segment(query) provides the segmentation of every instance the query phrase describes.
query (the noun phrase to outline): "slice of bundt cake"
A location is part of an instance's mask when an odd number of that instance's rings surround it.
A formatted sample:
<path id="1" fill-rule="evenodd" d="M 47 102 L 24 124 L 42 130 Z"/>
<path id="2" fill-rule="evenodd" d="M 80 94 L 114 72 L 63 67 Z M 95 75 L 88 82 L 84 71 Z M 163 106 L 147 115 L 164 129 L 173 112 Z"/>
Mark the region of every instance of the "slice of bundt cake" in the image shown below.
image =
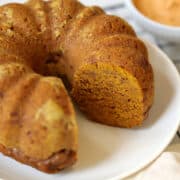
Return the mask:
<path id="1" fill-rule="evenodd" d="M 31 11 L 28 7 L 18 4 L 11 4 L 0 7 L 0 12 L 0 96 L 0 112 L 1 116 L 0 121 L 0 151 L 6 155 L 26 164 L 30 165 L 42 171 L 49 173 L 53 173 L 70 166 L 76 162 L 77 156 L 77 148 L 78 144 L 77 139 L 77 127 L 74 110 L 70 99 L 61 80 L 54 77 L 43 77 L 44 69 L 43 69 L 48 53 L 46 45 L 43 40 L 41 33 L 40 34 Z"/>
<path id="2" fill-rule="evenodd" d="M 148 61 L 148 54 L 145 46 L 143 42 L 137 38 L 134 31 L 125 21 L 118 17 L 107 15 L 100 7 L 86 7 L 75 0 L 51 0 L 47 1 L 39 0 L 31 0 L 24 4 L 12 3 L 0 7 L 0 112 L 1 116 L 0 123 L 0 151 L 7 155 L 12 157 L 19 161 L 32 166 L 44 172 L 52 173 L 71 165 L 76 161 L 77 151 L 77 127 L 73 108 L 72 104 L 60 79 L 51 76 L 56 76 L 65 77 L 68 81 L 71 87 L 70 91 L 72 96 L 82 111 L 86 113 L 92 120 L 105 124 L 122 127 L 133 127 L 141 124 L 147 115 L 153 101 L 153 74 L 151 66 Z"/>
<path id="3" fill-rule="evenodd" d="M 73 5 L 75 1 L 71 0 L 63 1 L 55 0 L 48 2 L 49 11 L 51 15 L 51 23 L 60 27 L 56 27 L 52 34 L 54 45 L 53 47 L 55 56 L 57 53 L 60 57 L 55 60 L 56 61 L 49 72 L 58 72 L 62 74 L 60 66 L 64 69 L 64 73 L 72 86 L 71 94 L 75 101 L 79 106 L 81 110 L 87 114 L 91 120 L 114 126 L 125 127 L 133 127 L 141 124 L 147 115 L 153 101 L 153 95 L 154 91 L 153 82 L 153 72 L 148 60 L 148 52 L 143 42 L 138 39 L 134 31 L 125 21 L 118 17 L 109 15 L 106 15 L 104 11 L 98 7 L 86 7 L 82 8 L 79 4 Z M 57 23 L 57 18 L 61 19 L 62 24 Z M 61 17 L 57 14 L 61 10 Z M 69 8 L 63 10 L 64 6 Z"/>
<path id="4" fill-rule="evenodd" d="M 12 157 L 24 163 L 28 164 L 48 173 L 56 172 L 71 165 L 76 161 L 77 143 L 77 128 L 74 116 L 74 112 L 71 103 L 62 83 L 59 79 L 50 77 L 43 77 L 34 73 L 26 66 L 16 62 L 6 63 L 7 64 L 0 65 L 0 100 L 0 112 L 1 116 L 0 123 L 0 151 L 7 155 Z M 4 55 L 3 59 L 7 59 Z M 6 57 L 8 58 L 13 59 L 12 57 Z"/>

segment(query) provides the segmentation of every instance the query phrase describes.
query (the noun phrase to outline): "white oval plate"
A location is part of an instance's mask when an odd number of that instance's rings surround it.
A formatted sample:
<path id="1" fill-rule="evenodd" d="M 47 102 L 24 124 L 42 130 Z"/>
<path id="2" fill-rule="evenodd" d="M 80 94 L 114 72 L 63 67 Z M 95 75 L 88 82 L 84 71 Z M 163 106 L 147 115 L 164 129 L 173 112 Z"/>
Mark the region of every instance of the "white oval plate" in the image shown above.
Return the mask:
<path id="1" fill-rule="evenodd" d="M 37 180 L 41 179 L 46 180 L 50 179 L 55 180 L 102 180 L 119 179 L 131 175 L 144 167 L 154 160 L 165 149 L 172 139 L 176 132 L 179 125 L 180 119 L 180 77 L 175 67 L 169 59 L 163 52 L 153 45 L 147 42 L 145 42 L 149 52 L 150 61 L 153 67 L 155 78 L 155 100 L 148 118 L 141 128 L 130 129 L 114 128 L 95 123 L 87 120 L 81 113 L 77 112 L 78 116 L 79 132 L 79 159 L 76 165 L 72 168 L 67 169 L 56 175 L 49 175 L 40 172 L 32 168 L 17 162 L 0 154 L 0 177 L 9 180 L 21 179 L 28 180 Z"/>

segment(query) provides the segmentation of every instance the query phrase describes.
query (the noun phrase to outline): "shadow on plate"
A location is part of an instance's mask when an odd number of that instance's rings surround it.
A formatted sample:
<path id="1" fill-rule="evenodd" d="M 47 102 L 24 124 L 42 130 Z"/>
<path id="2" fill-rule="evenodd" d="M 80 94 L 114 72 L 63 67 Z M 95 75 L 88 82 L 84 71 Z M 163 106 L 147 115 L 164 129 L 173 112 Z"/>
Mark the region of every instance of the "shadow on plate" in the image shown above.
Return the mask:
<path id="1" fill-rule="evenodd" d="M 171 103 L 171 102 L 175 97 L 175 91 L 174 86 L 170 80 L 168 74 L 167 76 L 165 72 L 161 72 L 162 70 L 158 72 L 156 72 L 159 69 L 155 70 L 155 94 L 154 102 L 151 109 L 148 117 L 145 121 L 142 127 L 143 128 L 148 128 L 152 126 L 153 126 L 153 124 L 157 122 L 163 114 L 168 108 Z M 159 75 L 156 76 L 156 73 L 157 74 Z M 137 127 L 136 129 L 138 129 Z"/>

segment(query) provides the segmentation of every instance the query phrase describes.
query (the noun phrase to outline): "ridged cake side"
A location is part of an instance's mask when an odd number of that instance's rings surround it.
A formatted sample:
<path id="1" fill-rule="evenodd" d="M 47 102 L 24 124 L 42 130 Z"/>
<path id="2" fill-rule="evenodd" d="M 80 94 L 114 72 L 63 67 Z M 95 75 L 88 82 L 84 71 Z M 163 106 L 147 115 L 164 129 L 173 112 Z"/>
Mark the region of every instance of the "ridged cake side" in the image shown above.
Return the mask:
<path id="1" fill-rule="evenodd" d="M 49 56 L 49 46 L 46 37 L 45 39 L 46 33 L 40 30 L 39 26 L 32 10 L 27 5 L 15 4 L 10 4 L 0 7 L 0 86 L 0 112 L 1 116 L 0 123 L 0 151 L 6 155 L 26 164 L 30 165 L 42 171 L 49 173 L 53 173 L 70 166 L 76 162 L 77 158 L 77 148 L 78 144 L 77 135 L 77 127 L 74 110 L 70 99 L 61 80 L 54 77 L 44 77 L 39 74 L 45 74 L 45 64 Z M 44 9 L 44 14 L 47 14 L 46 9 Z"/>
<path id="2" fill-rule="evenodd" d="M 72 96 L 79 106 L 81 110 L 87 114 L 92 120 L 105 124 L 122 127 L 133 127 L 141 124 L 147 115 L 152 104 L 154 91 L 153 82 L 153 72 L 148 60 L 148 53 L 143 42 L 137 38 L 133 29 L 122 19 L 116 16 L 106 15 L 104 11 L 98 7 L 86 7 L 75 0 L 53 0 L 49 1 L 37 0 L 31 0 L 24 4 L 8 4 L 0 7 L 0 96 L 1 100 L 0 105 L 0 112 L 2 117 L 0 121 L 0 151 L 5 154 L 45 172 L 52 173 L 71 165 L 76 161 L 77 151 L 77 126 L 75 120 L 75 116 L 72 104 L 60 79 L 45 76 L 49 75 L 65 77 L 71 86 L 71 92 Z"/>
<path id="3" fill-rule="evenodd" d="M 153 102 L 154 93 L 153 76 L 152 68 L 148 60 L 148 52 L 143 42 L 137 38 L 135 33 L 131 27 L 122 19 L 114 16 L 106 15 L 101 10 L 96 7 L 92 8 L 85 8 L 74 20 L 71 24 L 67 33 L 64 43 L 64 56 L 68 61 L 71 68 L 67 69 L 67 76 L 72 85 L 72 96 L 79 105 L 80 108 L 92 119 L 101 123 L 115 126 L 126 127 L 132 127 L 140 125 L 146 117 Z M 134 93 L 138 90 L 137 94 Z M 120 79 L 126 79 L 123 81 Z"/>
<path id="4" fill-rule="evenodd" d="M 74 116 L 74 111 L 69 98 L 62 83 L 59 79 L 51 77 L 43 77 L 32 72 L 31 68 L 15 62 L 0 65 L 0 99 L 1 97 L 0 106 L 0 112 L 1 116 L 0 125 L 0 150 L 6 155 L 11 156 L 20 161 L 34 166 L 39 169 L 46 172 L 56 172 L 73 164 L 77 158 L 77 127 Z"/>

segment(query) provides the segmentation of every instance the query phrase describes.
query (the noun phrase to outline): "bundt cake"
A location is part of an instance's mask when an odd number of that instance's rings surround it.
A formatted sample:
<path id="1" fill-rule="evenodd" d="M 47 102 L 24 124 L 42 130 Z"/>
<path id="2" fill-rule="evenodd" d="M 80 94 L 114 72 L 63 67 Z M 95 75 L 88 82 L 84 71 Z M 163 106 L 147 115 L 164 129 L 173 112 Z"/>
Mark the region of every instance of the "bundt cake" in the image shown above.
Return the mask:
<path id="1" fill-rule="evenodd" d="M 1 117 L 0 122 L 0 151 L 4 154 L 47 173 L 53 173 L 71 165 L 76 161 L 77 155 L 77 125 L 75 119 L 75 115 L 71 101 L 62 82 L 59 77 L 69 84 L 70 88 L 70 94 L 82 111 L 92 120 L 109 125 L 123 127 L 133 127 L 141 124 L 147 115 L 153 100 L 153 74 L 151 66 L 148 61 L 148 55 L 146 47 L 137 37 L 133 29 L 123 20 L 119 17 L 108 15 L 99 7 L 86 7 L 75 0 L 53 0 L 49 1 L 37 0 L 31 0 L 24 4 L 20 4 L 16 3 L 4 5 L 0 7 L 0 110 Z"/>

